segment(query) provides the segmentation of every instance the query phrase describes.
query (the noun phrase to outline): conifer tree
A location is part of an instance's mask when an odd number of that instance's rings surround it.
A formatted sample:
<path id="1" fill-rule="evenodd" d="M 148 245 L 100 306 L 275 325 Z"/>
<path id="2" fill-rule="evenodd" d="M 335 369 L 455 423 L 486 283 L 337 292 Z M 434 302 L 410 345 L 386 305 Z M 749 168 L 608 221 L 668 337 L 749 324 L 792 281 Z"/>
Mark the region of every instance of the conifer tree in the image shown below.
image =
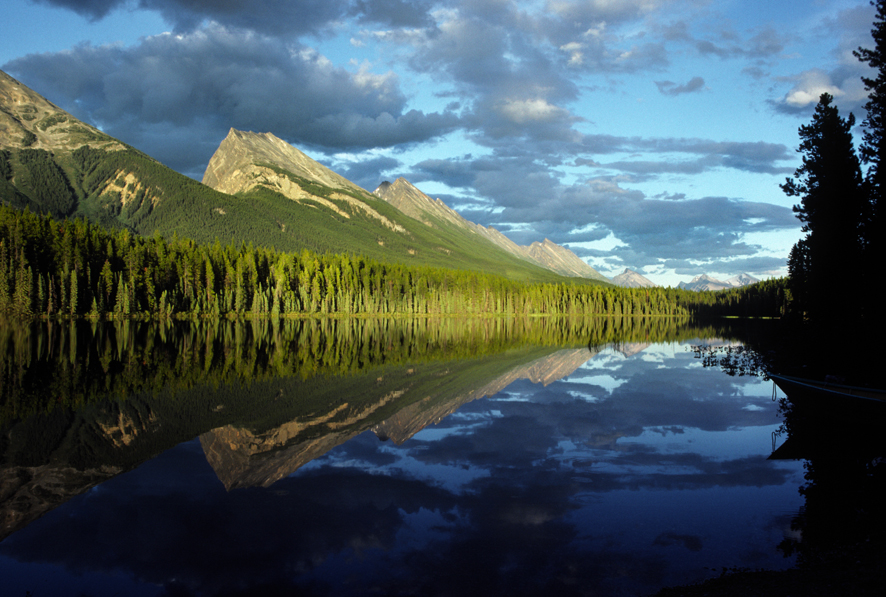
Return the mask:
<path id="1" fill-rule="evenodd" d="M 864 131 L 860 154 L 863 161 L 867 166 L 866 184 L 870 213 L 864 234 L 865 242 L 865 265 L 868 271 L 880 271 L 886 259 L 886 0 L 875 0 L 870 3 L 876 8 L 876 16 L 871 32 L 874 44 L 872 48 L 860 48 L 853 53 L 859 60 L 868 64 L 874 71 L 875 77 L 861 77 L 869 94 L 865 107 L 868 115 L 863 122 Z M 886 322 L 886 313 L 879 309 L 866 315 L 879 330 Z"/>
<path id="2" fill-rule="evenodd" d="M 851 296 L 836 282 L 847 275 L 852 279 L 860 277 L 863 241 L 862 228 L 866 212 L 859 158 L 855 152 L 851 131 L 855 121 L 853 114 L 844 119 L 832 103 L 833 97 L 824 92 L 815 110 L 811 124 L 799 127 L 801 142 L 798 151 L 803 154 L 803 165 L 781 187 L 788 196 L 800 197 L 800 203 L 793 208 L 806 233 L 805 246 L 792 252 L 792 267 L 804 279 L 803 292 L 810 319 L 817 323 L 833 322 L 837 318 L 859 313 L 849 302 Z M 808 252 L 802 260 L 803 248 Z"/>

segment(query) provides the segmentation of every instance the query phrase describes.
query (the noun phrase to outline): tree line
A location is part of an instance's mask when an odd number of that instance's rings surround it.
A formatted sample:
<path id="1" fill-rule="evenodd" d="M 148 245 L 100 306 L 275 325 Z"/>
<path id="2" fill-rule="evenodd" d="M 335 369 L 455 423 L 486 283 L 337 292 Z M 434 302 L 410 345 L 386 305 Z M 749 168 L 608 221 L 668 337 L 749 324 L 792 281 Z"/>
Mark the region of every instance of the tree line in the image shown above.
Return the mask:
<path id="1" fill-rule="evenodd" d="M 193 316 L 268 316 L 334 314 L 474 315 L 485 314 L 524 315 L 552 314 L 571 315 L 686 315 L 705 310 L 722 314 L 726 299 L 670 288 L 628 289 L 582 283 L 525 283 L 486 273 L 384 263 L 356 255 L 282 252 L 245 243 L 200 245 L 189 239 L 135 236 L 127 230 L 108 230 L 82 219 L 61 220 L 0 206 L 0 311 L 20 317 L 81 317 L 106 318 Z"/>

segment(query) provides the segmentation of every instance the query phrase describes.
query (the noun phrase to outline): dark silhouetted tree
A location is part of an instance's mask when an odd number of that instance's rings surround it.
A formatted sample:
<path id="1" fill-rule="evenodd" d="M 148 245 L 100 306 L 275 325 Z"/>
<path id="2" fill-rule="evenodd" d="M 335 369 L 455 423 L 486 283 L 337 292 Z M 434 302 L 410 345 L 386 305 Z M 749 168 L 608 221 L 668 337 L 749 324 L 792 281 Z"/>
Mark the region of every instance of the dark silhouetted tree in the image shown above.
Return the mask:
<path id="1" fill-rule="evenodd" d="M 809 318 L 818 325 L 830 325 L 858 314 L 857 304 L 841 283 L 846 278 L 858 280 L 862 273 L 863 224 L 866 218 L 866 197 L 863 190 L 860 162 L 855 150 L 851 130 L 856 120 L 851 113 L 846 120 L 840 116 L 837 107 L 832 104 L 833 97 L 825 92 L 816 107 L 811 124 L 799 127 L 801 143 L 798 150 L 803 156 L 803 165 L 781 187 L 788 196 L 800 197 L 800 204 L 794 206 L 794 212 L 804 225 L 802 229 L 807 234 L 800 247 L 791 252 L 792 277 L 802 274 L 802 285 L 798 278 L 791 287 L 802 288 L 802 299 Z"/>
<path id="2" fill-rule="evenodd" d="M 860 153 L 862 160 L 868 167 L 865 183 L 870 207 L 869 221 L 865 224 L 865 264 L 868 271 L 880 271 L 886 259 L 886 192 L 886 0 L 878 0 L 870 2 L 876 9 L 876 16 L 871 32 L 874 44 L 872 49 L 860 48 L 854 52 L 855 56 L 870 66 L 876 73 L 874 77 L 861 77 L 868 92 L 868 102 L 864 105 L 868 115 L 863 122 L 864 132 Z M 881 309 L 871 310 L 865 315 L 875 329 L 882 330 L 886 321 L 886 313 Z"/>

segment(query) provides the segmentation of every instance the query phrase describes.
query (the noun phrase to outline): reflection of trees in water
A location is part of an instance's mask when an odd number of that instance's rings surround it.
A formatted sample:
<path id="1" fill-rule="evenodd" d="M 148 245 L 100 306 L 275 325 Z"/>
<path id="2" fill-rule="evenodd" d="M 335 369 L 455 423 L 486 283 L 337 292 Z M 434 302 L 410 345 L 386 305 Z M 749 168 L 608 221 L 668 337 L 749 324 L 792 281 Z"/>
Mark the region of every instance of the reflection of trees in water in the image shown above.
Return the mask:
<path id="1" fill-rule="evenodd" d="M 348 375 L 385 365 L 494 355 L 516 346 L 584 346 L 590 343 L 674 341 L 704 333 L 676 318 L 495 318 L 460 318 L 388 319 L 340 318 L 170 321 L 158 322 L 38 322 L 19 326 L 5 321 L 0 330 L 0 422 L 18 420 L 64 405 L 76 407 L 155 388 L 188 389 L 198 385 L 237 382 L 246 383 L 280 377 L 305 379 L 320 375 Z"/>
<path id="2" fill-rule="evenodd" d="M 806 460 L 806 484 L 799 490 L 807 502 L 791 525 L 798 535 L 784 541 L 779 547 L 786 555 L 797 554 L 799 567 L 878 570 L 886 553 L 886 510 L 883 506 L 883 497 L 886 493 L 886 473 L 882 435 L 883 425 L 886 421 L 886 405 L 875 404 L 862 410 L 843 405 L 803 403 L 784 399 L 782 407 L 789 442 L 797 443 L 797 448 Z"/>
<path id="3" fill-rule="evenodd" d="M 763 377 L 768 369 L 768 361 L 755 349 L 742 345 L 713 345 L 703 344 L 691 346 L 695 357 L 701 359 L 703 367 L 716 367 L 721 369 L 730 376 L 743 376 L 747 375 Z"/>
<path id="4" fill-rule="evenodd" d="M 537 372 L 528 365 L 543 362 L 555 372 L 577 359 L 590 358 L 588 337 L 595 343 L 627 345 L 672 341 L 725 332 L 721 329 L 691 327 L 671 318 L 535 319 L 301 319 L 297 320 L 122 322 L 33 323 L 25 326 L 0 326 L 0 458 L 0 538 L 61 502 L 179 443 L 218 429 L 230 429 L 241 441 L 237 452 L 251 462 L 255 455 L 281 456 L 281 463 L 263 477 L 269 479 L 297 462 L 283 451 L 283 446 L 304 446 L 306 455 L 385 422 L 402 427 L 392 437 L 399 438 L 452 411 L 462 402 L 496 391 L 522 374 L 532 378 Z M 570 359 L 545 359 L 571 346 Z"/>

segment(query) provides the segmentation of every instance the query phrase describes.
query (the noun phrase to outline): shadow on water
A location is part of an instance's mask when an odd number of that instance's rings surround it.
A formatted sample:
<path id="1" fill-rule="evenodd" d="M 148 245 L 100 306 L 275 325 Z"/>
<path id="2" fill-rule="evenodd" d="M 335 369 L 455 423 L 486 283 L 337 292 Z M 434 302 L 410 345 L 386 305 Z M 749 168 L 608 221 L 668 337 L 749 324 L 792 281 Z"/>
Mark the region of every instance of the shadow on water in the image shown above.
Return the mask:
<path id="1" fill-rule="evenodd" d="M 803 460 L 805 483 L 798 489 L 805 502 L 791 522 L 792 532 L 777 547 L 788 557 L 796 557 L 796 569 L 774 572 L 739 570 L 703 584 L 662 590 L 659 596 L 688 595 L 798 594 L 809 595 L 880 595 L 886 582 L 883 561 L 886 556 L 886 510 L 883 506 L 886 484 L 886 401 L 870 400 L 848 401 L 833 397 L 813 396 L 795 389 L 786 395 L 773 386 L 773 399 L 778 398 L 782 427 L 773 437 L 773 452 L 769 459 Z M 812 349 L 808 346 L 786 358 L 784 337 L 763 334 L 741 346 L 698 345 L 693 348 L 705 367 L 719 368 L 730 375 L 752 375 L 768 379 L 768 372 L 787 370 L 805 375 L 815 368 L 820 374 L 830 371 L 857 371 L 862 362 L 850 364 L 853 358 L 840 358 L 836 366 L 827 366 L 821 354 L 815 359 L 806 358 Z"/>

